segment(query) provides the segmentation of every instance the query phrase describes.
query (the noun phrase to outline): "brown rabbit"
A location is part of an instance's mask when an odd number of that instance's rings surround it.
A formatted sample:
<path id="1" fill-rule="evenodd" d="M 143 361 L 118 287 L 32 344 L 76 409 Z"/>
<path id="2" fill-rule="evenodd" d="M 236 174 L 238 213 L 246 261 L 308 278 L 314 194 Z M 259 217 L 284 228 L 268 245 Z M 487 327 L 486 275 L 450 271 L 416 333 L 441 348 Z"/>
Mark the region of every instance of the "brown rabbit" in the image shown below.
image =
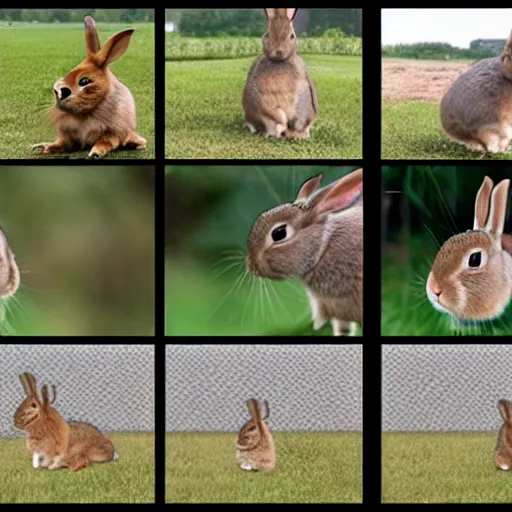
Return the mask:
<path id="1" fill-rule="evenodd" d="M 444 243 L 436 256 L 427 280 L 426 293 L 433 307 L 441 312 L 449 314 L 454 319 L 469 321 L 491 320 L 500 316 L 504 311 L 512 296 L 512 236 L 503 233 L 510 180 L 502 180 L 495 188 L 492 179 L 485 177 L 476 197 L 473 230 L 453 236 Z"/>
<path id="2" fill-rule="evenodd" d="M 256 59 L 250 68 L 242 99 L 246 125 L 253 134 L 263 132 L 268 136 L 298 138 L 309 138 L 311 125 L 317 116 L 318 106 L 316 91 L 312 82 L 308 75 L 303 60 L 297 55 L 298 45 L 293 26 L 293 22 L 298 9 L 294 8 L 270 9 L 264 9 L 268 22 L 268 31 L 262 38 L 264 54 Z"/>
<path id="3" fill-rule="evenodd" d="M 56 398 L 56 390 L 54 385 L 50 389 L 46 384 L 41 388 L 41 400 L 38 395 L 36 381 L 33 375 L 26 372 L 20 375 L 20 380 L 27 396 L 15 412 L 13 423 L 15 427 L 27 433 L 27 449 L 32 455 L 34 468 L 44 467 L 51 470 L 66 467 L 70 468 L 75 471 L 85 468 L 94 462 L 107 462 L 118 459 L 118 455 L 111 441 L 90 424 L 74 422 L 68 424 L 52 406 Z"/>
<path id="4" fill-rule="evenodd" d="M 253 471 L 264 471 L 269 472 L 274 470 L 276 466 L 276 453 L 275 444 L 271 433 L 265 422 L 269 415 L 269 408 L 266 400 L 261 403 L 254 399 L 248 399 L 247 404 L 251 418 L 241 429 L 237 435 L 235 441 L 237 450 L 236 453 L 236 460 L 242 470 Z M 262 404 L 265 408 L 265 412 L 262 416 Z"/>
<path id="5" fill-rule="evenodd" d="M 20 285 L 20 274 L 14 255 L 9 246 L 5 233 L 0 228 L 0 297 L 9 297 L 15 294 Z"/>
<path id="6" fill-rule="evenodd" d="M 441 124 L 448 135 L 456 141 L 466 145 L 470 150 L 485 151 L 493 153 L 502 153 L 508 151 L 512 135 L 512 32 L 500 57 L 487 58 L 478 61 L 455 81 L 442 99 L 440 108 Z"/>
<path id="7" fill-rule="evenodd" d="M 125 30 L 113 36 L 101 47 L 95 21 L 91 16 L 86 16 L 84 19 L 85 29 L 86 59 L 53 85 L 56 102 L 51 112 L 50 120 L 57 133 L 57 139 L 52 143 L 40 143 L 31 147 L 35 151 L 44 154 L 68 152 L 90 148 L 88 158 L 99 158 L 120 147 L 132 147 L 142 150 L 147 146 L 147 141 L 136 133 L 136 116 L 134 99 L 129 89 L 117 79 L 108 66 L 122 56 L 126 51 L 134 30 Z"/>
<path id="8" fill-rule="evenodd" d="M 494 463 L 497 469 L 508 471 L 512 469 L 512 402 L 503 399 L 498 401 L 498 407 L 502 416 L 504 423 L 499 432 L 494 455 Z"/>
<path id="9" fill-rule="evenodd" d="M 363 248 L 363 170 L 359 169 L 318 190 L 323 174 L 313 177 L 302 185 L 294 202 L 278 206 L 263 213 L 255 222 L 249 235 L 246 266 L 256 276 L 276 280 L 280 280 L 297 276 L 304 282 L 310 302 L 315 330 L 319 329 L 330 319 L 335 336 L 354 334 L 353 322 L 362 324 Z"/>

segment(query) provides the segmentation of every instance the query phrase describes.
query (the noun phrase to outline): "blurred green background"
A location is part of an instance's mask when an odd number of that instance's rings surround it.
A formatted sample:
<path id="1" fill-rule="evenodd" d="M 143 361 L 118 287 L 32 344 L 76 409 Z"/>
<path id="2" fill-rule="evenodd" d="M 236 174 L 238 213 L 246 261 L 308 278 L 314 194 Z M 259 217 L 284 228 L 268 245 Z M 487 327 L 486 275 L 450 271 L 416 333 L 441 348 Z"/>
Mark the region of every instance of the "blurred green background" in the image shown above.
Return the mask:
<path id="1" fill-rule="evenodd" d="M 425 288 L 429 271 L 439 247 L 454 234 L 461 233 L 473 227 L 475 197 L 486 174 L 496 183 L 502 179 L 512 178 L 512 166 L 489 167 L 457 166 L 383 166 L 382 259 L 382 335 L 503 335 L 512 333 L 512 312 L 509 306 L 503 316 L 496 320 L 468 325 L 453 325 L 449 316 L 436 311 L 427 299 Z M 512 222 L 508 214 L 505 226 L 505 233 L 512 233 Z"/>
<path id="2" fill-rule="evenodd" d="M 355 167 L 319 166 L 189 166 L 166 167 L 166 334 L 174 335 L 332 335 L 331 326 L 327 325 L 320 331 L 313 331 L 309 305 L 304 287 L 300 281 L 290 280 L 279 282 L 253 278 L 251 274 L 245 275 L 245 256 L 247 237 L 253 223 L 263 211 L 294 200 L 301 184 L 309 178 L 319 173 L 324 173 L 322 187 L 357 168 Z"/>
<path id="3" fill-rule="evenodd" d="M 107 166 L 52 167 L 48 166 L 14 167 L 0 168 L 0 225 L 6 233 L 20 269 L 22 284 L 17 294 L 0 305 L 6 311 L 4 321 L 0 323 L 0 333 L 19 335 L 154 335 L 154 168 L 150 166 L 123 167 Z"/>

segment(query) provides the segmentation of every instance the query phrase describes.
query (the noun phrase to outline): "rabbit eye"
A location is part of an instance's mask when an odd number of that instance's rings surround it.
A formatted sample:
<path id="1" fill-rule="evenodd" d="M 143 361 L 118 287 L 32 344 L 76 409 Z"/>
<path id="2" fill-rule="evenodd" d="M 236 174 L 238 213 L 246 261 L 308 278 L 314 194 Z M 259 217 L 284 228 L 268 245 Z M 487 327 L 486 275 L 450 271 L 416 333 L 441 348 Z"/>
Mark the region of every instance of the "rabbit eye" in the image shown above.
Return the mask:
<path id="1" fill-rule="evenodd" d="M 476 253 L 472 253 L 469 258 L 469 266 L 472 267 L 480 267 L 481 263 L 481 252 L 474 252 Z"/>
<path id="2" fill-rule="evenodd" d="M 287 234 L 287 229 L 286 225 L 281 225 L 272 230 L 271 235 L 273 242 L 277 242 L 281 241 L 286 238 Z"/>
<path id="3" fill-rule="evenodd" d="M 37 407 L 36 403 L 32 403 L 31 406 L 32 408 L 36 408 Z"/>
<path id="4" fill-rule="evenodd" d="M 293 33 L 290 35 L 290 39 L 295 39 L 295 35 Z"/>
<path id="5" fill-rule="evenodd" d="M 80 87 L 83 87 L 91 83 L 91 80 L 85 77 L 84 77 L 80 79 L 78 83 Z"/>

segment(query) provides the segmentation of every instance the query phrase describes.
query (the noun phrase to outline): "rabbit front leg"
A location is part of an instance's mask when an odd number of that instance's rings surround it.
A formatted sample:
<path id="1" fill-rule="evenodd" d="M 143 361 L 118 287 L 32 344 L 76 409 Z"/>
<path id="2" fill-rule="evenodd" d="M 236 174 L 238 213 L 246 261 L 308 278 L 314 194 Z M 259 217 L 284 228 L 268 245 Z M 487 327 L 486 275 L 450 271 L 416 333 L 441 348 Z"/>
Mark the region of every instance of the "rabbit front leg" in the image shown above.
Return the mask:
<path id="1" fill-rule="evenodd" d="M 113 135 L 105 135 L 100 138 L 94 145 L 90 151 L 88 155 L 89 159 L 101 158 L 108 154 L 109 152 L 113 151 L 119 147 L 121 143 L 119 136 Z"/>
<path id="2" fill-rule="evenodd" d="M 318 330 L 322 328 L 328 320 L 326 316 L 323 314 L 320 301 L 318 299 L 308 287 L 306 290 L 309 301 L 312 314 L 312 319 L 314 324 L 313 327 L 314 330 Z"/>
<path id="3" fill-rule="evenodd" d="M 41 467 L 41 460 L 42 454 L 38 453 L 39 452 L 35 452 L 33 453 L 32 454 L 32 465 L 34 469 L 39 469 L 37 468 Z"/>
<path id="4" fill-rule="evenodd" d="M 31 148 L 32 151 L 37 154 L 51 154 L 64 153 L 67 148 L 67 141 L 63 138 L 59 138 L 54 142 L 50 143 L 48 142 L 44 142 L 32 145 Z"/>
<path id="5" fill-rule="evenodd" d="M 136 150 L 145 150 L 147 147 L 147 140 L 142 137 L 135 132 L 132 132 L 125 140 L 123 143 L 123 146 L 134 146 Z"/>
<path id="6" fill-rule="evenodd" d="M 349 322 L 332 318 L 331 323 L 333 330 L 333 336 L 355 336 L 357 329 L 357 324 L 354 322 Z"/>
<path id="7" fill-rule="evenodd" d="M 48 464 L 48 469 L 51 470 L 59 469 L 59 468 L 63 467 L 62 462 L 63 457 L 60 455 L 56 455 L 51 461 L 49 465 Z"/>

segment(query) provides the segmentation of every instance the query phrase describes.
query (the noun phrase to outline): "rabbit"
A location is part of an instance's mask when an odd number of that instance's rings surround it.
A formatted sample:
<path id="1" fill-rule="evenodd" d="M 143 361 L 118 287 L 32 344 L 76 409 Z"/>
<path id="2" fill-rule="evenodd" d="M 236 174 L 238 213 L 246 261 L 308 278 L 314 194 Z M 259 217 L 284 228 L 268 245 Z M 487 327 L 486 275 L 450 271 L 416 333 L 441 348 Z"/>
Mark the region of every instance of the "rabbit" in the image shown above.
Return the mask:
<path id="1" fill-rule="evenodd" d="M 147 146 L 147 141 L 136 133 L 136 115 L 134 99 L 129 89 L 116 78 L 108 66 L 119 58 L 126 52 L 134 30 L 125 30 L 109 38 L 104 45 L 100 48 L 99 37 L 94 19 L 90 16 L 84 17 L 86 56 L 85 60 L 54 84 L 55 103 L 50 113 L 50 121 L 56 130 L 56 140 L 51 143 L 41 143 L 31 146 L 34 152 L 45 154 L 63 153 L 78 150 L 89 149 L 88 158 L 100 158 L 120 147 L 132 147 L 143 151 Z"/>
<path id="2" fill-rule="evenodd" d="M 440 110 L 441 123 L 443 128 L 450 137 L 463 144 L 472 150 L 493 153 L 503 153 L 508 151 L 512 135 L 512 31 L 501 55 L 497 57 L 483 59 L 477 62 L 457 79 L 448 90 L 441 101 Z"/>
<path id="3" fill-rule="evenodd" d="M 502 399 L 498 401 L 498 407 L 504 422 L 499 432 L 494 454 L 494 463 L 497 469 L 508 471 L 512 469 L 512 402 Z"/>
<path id="4" fill-rule="evenodd" d="M 248 399 L 247 404 L 251 418 L 241 429 L 238 433 L 235 440 L 236 446 L 236 459 L 239 466 L 242 470 L 251 471 L 263 471 L 270 472 L 274 470 L 276 466 L 276 450 L 273 437 L 265 421 L 269 416 L 269 408 L 266 400 L 261 403 L 254 399 Z M 262 413 L 262 405 L 264 405 L 265 411 L 264 416 Z"/>
<path id="5" fill-rule="evenodd" d="M 510 179 L 503 179 L 495 188 L 492 180 L 486 175 L 476 197 L 473 229 L 450 238 L 443 244 L 436 256 L 427 279 L 426 288 L 427 296 L 434 308 L 451 316 L 452 320 L 471 321 L 491 320 L 500 316 L 504 311 L 512 295 L 512 236 L 503 233 Z"/>
<path id="6" fill-rule="evenodd" d="M 8 244 L 7 237 L 4 231 L 0 229 L 0 298 L 5 298 L 13 296 L 17 291 L 20 285 L 20 272 L 15 260 L 14 255 Z"/>
<path id="7" fill-rule="evenodd" d="M 297 13 L 297 8 L 279 9 L 264 9 L 268 24 L 268 30 L 262 39 L 264 53 L 254 61 L 249 71 L 242 100 L 246 126 L 252 134 L 264 132 L 268 136 L 291 138 L 310 138 L 310 128 L 318 114 L 318 102 L 316 90 L 308 75 L 304 62 L 297 54 L 298 44 L 292 23 Z"/>
<path id="8" fill-rule="evenodd" d="M 310 304 L 315 330 L 321 329 L 329 319 L 335 336 L 354 335 L 356 324 L 362 325 L 363 247 L 363 169 L 357 169 L 325 187 L 317 190 L 324 175 L 320 174 L 308 180 L 302 185 L 294 202 L 275 207 L 263 213 L 254 223 L 249 234 L 245 267 L 256 276 L 276 280 L 299 277 L 305 285 Z"/>
<path id="9" fill-rule="evenodd" d="M 14 414 L 14 427 L 27 433 L 27 451 L 32 454 L 33 469 L 41 467 L 51 470 L 68 467 L 75 471 L 85 468 L 94 462 L 107 462 L 120 458 L 112 442 L 94 427 L 86 423 L 72 422 L 68 423 L 63 418 L 52 406 L 56 398 L 56 389 L 54 385 L 50 388 L 46 385 L 42 386 L 40 399 L 37 390 L 36 379 L 32 374 L 25 372 L 19 376 L 25 392 L 26 397 Z"/>

